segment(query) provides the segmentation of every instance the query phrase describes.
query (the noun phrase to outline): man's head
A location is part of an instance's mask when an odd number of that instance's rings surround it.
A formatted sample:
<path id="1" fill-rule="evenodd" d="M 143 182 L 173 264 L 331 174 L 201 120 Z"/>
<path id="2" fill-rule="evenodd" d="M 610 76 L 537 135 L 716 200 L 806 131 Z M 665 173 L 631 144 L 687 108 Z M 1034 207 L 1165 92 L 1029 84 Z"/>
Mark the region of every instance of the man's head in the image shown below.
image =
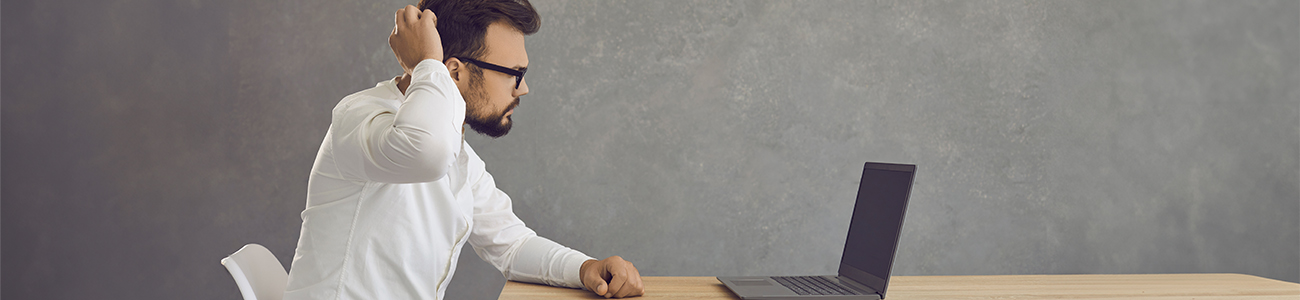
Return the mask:
<path id="1" fill-rule="evenodd" d="M 518 105 L 520 96 L 528 93 L 527 83 L 523 79 L 501 71 L 491 70 L 493 65 L 521 71 L 526 70 L 529 62 L 524 44 L 524 36 L 536 33 L 540 26 L 540 17 L 527 0 L 422 0 L 418 6 L 420 10 L 428 9 L 437 15 L 437 28 L 443 47 L 443 60 L 466 101 L 466 121 L 475 131 L 494 137 L 504 136 L 511 129 L 513 109 Z"/>

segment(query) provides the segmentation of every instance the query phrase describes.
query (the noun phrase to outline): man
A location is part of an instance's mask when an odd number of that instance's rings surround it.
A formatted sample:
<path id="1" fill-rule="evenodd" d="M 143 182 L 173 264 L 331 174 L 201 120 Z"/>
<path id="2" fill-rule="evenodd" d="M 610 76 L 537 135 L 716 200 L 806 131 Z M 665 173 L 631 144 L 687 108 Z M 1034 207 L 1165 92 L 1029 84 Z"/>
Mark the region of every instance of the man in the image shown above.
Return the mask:
<path id="1" fill-rule="evenodd" d="M 426 0 L 397 11 L 389 42 L 405 74 L 343 98 L 333 110 L 332 122 L 311 170 L 306 208 L 302 213 L 303 224 L 284 299 L 442 299 L 465 242 L 471 244 L 478 256 L 499 269 L 507 279 L 585 289 L 606 297 L 629 297 L 643 294 L 643 287 L 637 268 L 617 255 L 600 261 L 536 235 L 511 211 L 511 199 L 498 188 L 479 157 L 463 139 L 464 123 L 481 133 L 496 137 L 508 133 L 519 97 L 528 93 L 528 83 L 522 78 L 529 62 L 524 45 L 524 36 L 537 32 L 541 19 L 526 0 Z"/>

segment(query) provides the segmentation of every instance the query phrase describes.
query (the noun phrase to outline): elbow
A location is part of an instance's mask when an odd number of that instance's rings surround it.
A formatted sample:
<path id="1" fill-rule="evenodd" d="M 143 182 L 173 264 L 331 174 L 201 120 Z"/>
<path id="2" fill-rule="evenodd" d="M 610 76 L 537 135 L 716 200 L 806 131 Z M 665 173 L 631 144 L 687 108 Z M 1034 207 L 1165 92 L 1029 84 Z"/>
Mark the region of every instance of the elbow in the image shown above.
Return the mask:
<path id="1" fill-rule="evenodd" d="M 378 169 L 370 173 L 371 180 L 389 183 L 396 183 L 400 184 L 430 182 L 438 180 L 446 176 L 450 169 L 454 158 L 450 157 L 441 157 L 431 154 L 412 157 L 406 163 L 392 162 L 393 168 L 385 168 L 381 166 L 371 165 L 378 168 Z"/>
<path id="2" fill-rule="evenodd" d="M 447 175 L 456 159 L 456 152 L 451 151 L 451 149 L 430 149 L 430 151 L 420 151 L 415 157 L 410 172 L 412 175 L 412 182 L 429 182 L 438 180 Z"/>
<path id="3" fill-rule="evenodd" d="M 399 137 L 388 139 L 387 146 L 377 150 L 384 155 L 375 158 L 383 159 L 383 163 L 376 162 L 374 165 L 381 168 L 378 173 L 392 176 L 379 181 L 395 183 L 414 183 L 435 181 L 444 177 L 452 168 L 460 151 L 460 143 L 454 143 L 449 139 L 438 139 L 427 134 L 406 134 L 398 133 Z"/>

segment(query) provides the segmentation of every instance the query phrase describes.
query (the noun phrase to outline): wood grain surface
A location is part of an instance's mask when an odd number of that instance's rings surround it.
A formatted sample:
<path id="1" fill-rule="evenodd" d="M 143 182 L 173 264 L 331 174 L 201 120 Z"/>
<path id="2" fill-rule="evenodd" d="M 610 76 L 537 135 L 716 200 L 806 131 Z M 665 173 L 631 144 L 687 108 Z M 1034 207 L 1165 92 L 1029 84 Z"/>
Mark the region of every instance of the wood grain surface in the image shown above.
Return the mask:
<path id="1" fill-rule="evenodd" d="M 1300 284 L 1241 274 L 1128 274 L 1124 275 L 1001 275 L 979 276 L 897 276 L 893 278 L 886 294 L 886 300 L 964 299 L 1286 299 L 1293 300 L 1300 299 Z M 712 276 L 696 277 L 650 276 L 642 278 L 646 285 L 646 295 L 636 299 L 739 299 Z M 604 299 L 586 290 L 561 288 L 525 283 L 507 282 L 499 299 Z"/>

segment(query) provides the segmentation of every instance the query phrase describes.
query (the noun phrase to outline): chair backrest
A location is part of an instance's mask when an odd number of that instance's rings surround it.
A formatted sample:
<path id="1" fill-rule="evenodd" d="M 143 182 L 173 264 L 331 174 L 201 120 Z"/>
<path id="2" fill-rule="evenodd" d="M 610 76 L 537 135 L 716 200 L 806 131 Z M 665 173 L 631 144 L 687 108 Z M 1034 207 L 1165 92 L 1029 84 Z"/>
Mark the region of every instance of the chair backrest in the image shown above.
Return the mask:
<path id="1" fill-rule="evenodd" d="M 244 299 L 253 300 L 282 300 L 288 275 L 280 263 L 268 249 L 258 244 L 247 244 L 239 250 L 227 257 L 222 259 L 221 263 L 227 268 L 236 282 Z"/>

